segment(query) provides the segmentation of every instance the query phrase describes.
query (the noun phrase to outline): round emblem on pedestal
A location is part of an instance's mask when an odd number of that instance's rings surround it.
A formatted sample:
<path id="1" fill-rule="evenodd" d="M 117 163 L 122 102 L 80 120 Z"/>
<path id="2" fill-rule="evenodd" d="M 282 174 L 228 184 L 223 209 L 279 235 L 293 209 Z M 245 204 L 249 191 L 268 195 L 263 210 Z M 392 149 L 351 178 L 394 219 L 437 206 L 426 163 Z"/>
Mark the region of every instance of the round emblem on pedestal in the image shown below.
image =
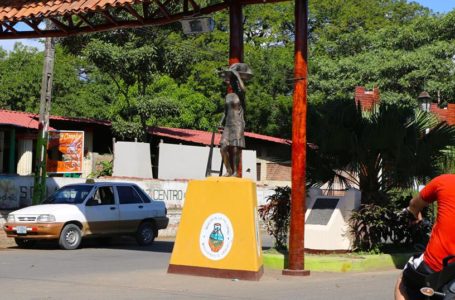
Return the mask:
<path id="1" fill-rule="evenodd" d="M 226 257 L 230 251 L 232 245 L 234 234 L 232 225 L 228 217 L 220 213 L 216 213 L 209 216 L 205 221 L 201 229 L 200 236 L 200 248 L 203 255 L 209 259 L 214 260 L 220 260 Z"/>

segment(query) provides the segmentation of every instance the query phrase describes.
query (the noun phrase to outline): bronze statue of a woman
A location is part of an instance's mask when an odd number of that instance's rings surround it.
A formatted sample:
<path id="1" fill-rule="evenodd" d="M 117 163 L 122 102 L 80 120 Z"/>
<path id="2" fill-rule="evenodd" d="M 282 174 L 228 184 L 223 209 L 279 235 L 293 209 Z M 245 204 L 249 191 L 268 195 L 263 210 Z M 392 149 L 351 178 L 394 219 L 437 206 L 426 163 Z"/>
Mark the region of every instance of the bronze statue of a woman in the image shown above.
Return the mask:
<path id="1" fill-rule="evenodd" d="M 231 86 L 232 92 L 228 93 L 225 98 L 225 112 L 219 126 L 224 126 L 220 144 L 220 149 L 223 161 L 227 171 L 225 176 L 239 177 L 239 167 L 241 160 L 241 152 L 245 145 L 244 131 L 245 125 L 244 115 L 245 109 L 245 88 L 244 81 L 249 80 L 252 76 L 251 70 L 247 64 L 241 63 L 232 64 L 227 71 L 222 72 L 225 82 Z"/>

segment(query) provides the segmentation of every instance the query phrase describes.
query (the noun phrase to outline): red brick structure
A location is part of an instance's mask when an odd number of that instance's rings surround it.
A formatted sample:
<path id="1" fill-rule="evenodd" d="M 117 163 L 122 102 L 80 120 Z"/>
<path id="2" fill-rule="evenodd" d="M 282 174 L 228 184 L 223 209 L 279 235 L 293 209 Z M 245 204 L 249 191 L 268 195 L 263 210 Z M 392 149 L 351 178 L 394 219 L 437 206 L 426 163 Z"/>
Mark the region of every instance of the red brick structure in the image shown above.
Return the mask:
<path id="1" fill-rule="evenodd" d="M 430 113 L 431 112 L 438 116 L 438 117 L 441 121 L 445 121 L 450 125 L 455 125 L 455 104 L 453 104 L 449 103 L 446 108 L 439 108 L 437 104 L 438 103 L 431 103 L 430 109 Z"/>
<path id="2" fill-rule="evenodd" d="M 357 105 L 360 103 L 362 111 L 369 111 L 373 110 L 374 106 L 380 102 L 380 96 L 379 89 L 378 87 L 374 87 L 372 91 L 370 90 L 366 90 L 365 87 L 360 86 L 356 86 L 355 91 L 355 101 Z"/>

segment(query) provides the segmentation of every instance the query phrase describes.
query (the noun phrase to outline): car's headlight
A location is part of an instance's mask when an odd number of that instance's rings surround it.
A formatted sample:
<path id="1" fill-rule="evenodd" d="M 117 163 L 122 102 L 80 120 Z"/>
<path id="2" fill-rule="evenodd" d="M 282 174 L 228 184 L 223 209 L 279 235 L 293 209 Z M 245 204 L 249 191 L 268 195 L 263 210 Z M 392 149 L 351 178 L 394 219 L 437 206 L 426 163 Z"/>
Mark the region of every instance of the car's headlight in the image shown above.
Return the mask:
<path id="1" fill-rule="evenodd" d="M 7 223 L 14 223 L 15 221 L 15 216 L 12 214 L 8 214 L 7 221 Z"/>
<path id="2" fill-rule="evenodd" d="M 37 222 L 55 222 L 55 220 L 56 220 L 54 215 L 48 214 L 42 214 L 44 215 L 39 215 L 37 219 Z"/>

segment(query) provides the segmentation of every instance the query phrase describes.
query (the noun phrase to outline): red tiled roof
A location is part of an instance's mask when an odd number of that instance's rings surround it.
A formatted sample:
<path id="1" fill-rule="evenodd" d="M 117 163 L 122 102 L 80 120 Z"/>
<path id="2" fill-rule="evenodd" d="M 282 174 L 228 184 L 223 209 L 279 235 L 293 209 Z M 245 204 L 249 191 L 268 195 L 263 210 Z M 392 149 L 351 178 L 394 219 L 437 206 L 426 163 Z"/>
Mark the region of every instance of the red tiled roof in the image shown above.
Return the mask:
<path id="1" fill-rule="evenodd" d="M 430 110 L 432 113 L 436 114 L 441 121 L 445 121 L 450 125 L 455 125 L 455 104 L 449 103 L 446 108 L 439 108 L 437 104 L 438 103 L 431 103 Z"/>
<path id="2" fill-rule="evenodd" d="M 38 118 L 33 118 L 38 115 L 33 115 L 33 114 L 15 111 L 1 110 L 0 111 L 0 125 L 9 125 L 33 129 L 38 129 Z"/>
<path id="3" fill-rule="evenodd" d="M 150 134 L 157 136 L 170 138 L 184 141 L 207 145 L 211 144 L 212 133 L 206 131 L 187 129 L 174 128 L 158 127 L 154 127 L 149 130 Z M 248 132 L 244 132 L 245 137 L 276 143 L 289 145 L 292 144 L 290 140 L 273 137 L 254 133 Z M 219 145 L 221 134 L 217 133 L 215 135 L 214 144 Z"/>
<path id="4" fill-rule="evenodd" d="M 184 141 L 206 145 L 210 145 L 211 143 L 212 133 L 206 131 L 187 129 L 158 127 L 154 127 L 149 129 L 150 134 L 158 136 L 171 138 Z M 32 129 L 38 129 L 38 123 L 39 115 L 25 112 L 5 110 L 0 109 L 0 125 L 10 125 Z M 99 120 L 88 118 L 81 118 L 57 116 L 50 116 L 50 120 L 61 121 L 65 121 L 79 123 L 95 124 L 107 126 L 111 126 L 111 122 L 107 121 Z M 249 138 L 282 144 L 291 145 L 291 140 L 284 139 L 265 135 L 248 132 L 244 132 L 244 136 Z M 218 145 L 222 134 L 216 133 L 214 141 L 215 145 Z"/>
<path id="5" fill-rule="evenodd" d="M 0 125 L 10 125 L 32 129 L 38 129 L 38 125 L 39 115 L 31 113 L 15 111 L 7 110 L 0 110 Z M 99 120 L 87 118 L 79 118 L 56 116 L 50 116 L 50 120 L 55 120 L 72 122 L 79 123 L 97 124 L 99 125 L 110 126 L 111 122 Z"/>
<path id="6" fill-rule="evenodd" d="M 115 7 L 127 4 L 131 4 L 141 2 L 137 0 L 81 0 L 77 1 L 71 0 L 0 0 L 0 21 L 8 20 L 9 21 L 15 21 L 32 17 L 46 17 L 60 15 L 65 15 L 83 13 L 102 10 L 108 7 Z"/>

